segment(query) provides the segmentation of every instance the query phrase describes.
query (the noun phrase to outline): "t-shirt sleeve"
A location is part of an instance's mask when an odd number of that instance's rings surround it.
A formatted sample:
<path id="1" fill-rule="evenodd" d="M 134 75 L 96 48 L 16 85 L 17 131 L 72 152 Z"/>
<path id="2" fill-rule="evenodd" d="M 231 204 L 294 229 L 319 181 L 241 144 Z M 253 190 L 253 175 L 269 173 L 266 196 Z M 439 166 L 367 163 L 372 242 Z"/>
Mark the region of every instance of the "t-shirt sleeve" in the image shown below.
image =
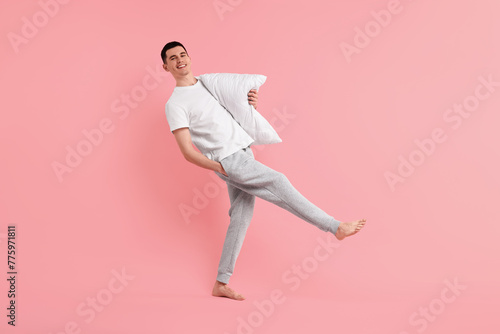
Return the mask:
<path id="1" fill-rule="evenodd" d="M 167 121 L 170 127 L 171 132 L 177 129 L 185 127 L 189 127 L 189 119 L 187 113 L 184 109 L 177 105 L 170 103 L 166 103 L 165 109 Z"/>

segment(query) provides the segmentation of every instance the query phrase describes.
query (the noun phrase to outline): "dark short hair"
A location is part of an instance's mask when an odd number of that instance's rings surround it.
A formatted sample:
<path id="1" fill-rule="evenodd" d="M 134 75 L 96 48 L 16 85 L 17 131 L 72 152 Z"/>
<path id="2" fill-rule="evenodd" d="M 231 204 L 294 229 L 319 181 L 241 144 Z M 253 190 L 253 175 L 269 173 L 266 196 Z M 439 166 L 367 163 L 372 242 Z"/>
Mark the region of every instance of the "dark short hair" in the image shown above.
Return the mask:
<path id="1" fill-rule="evenodd" d="M 166 51 L 177 46 L 181 46 L 185 50 L 187 55 L 189 56 L 189 55 L 186 49 L 181 43 L 176 41 L 172 41 L 172 42 L 167 43 L 163 48 L 161 52 L 161 56 L 163 63 L 166 63 Z"/>

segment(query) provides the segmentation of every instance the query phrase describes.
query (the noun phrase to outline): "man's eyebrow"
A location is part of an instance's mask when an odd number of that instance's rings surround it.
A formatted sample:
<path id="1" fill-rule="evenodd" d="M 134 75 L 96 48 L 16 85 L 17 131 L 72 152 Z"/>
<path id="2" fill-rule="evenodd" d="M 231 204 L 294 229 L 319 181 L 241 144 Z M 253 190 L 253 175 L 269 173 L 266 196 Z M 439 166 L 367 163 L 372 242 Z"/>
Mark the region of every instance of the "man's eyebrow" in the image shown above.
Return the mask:
<path id="1" fill-rule="evenodd" d="M 177 55 L 173 55 L 168 58 L 171 59 L 171 58 L 176 56 Z M 184 51 L 179 54 L 186 54 L 186 52 Z"/>

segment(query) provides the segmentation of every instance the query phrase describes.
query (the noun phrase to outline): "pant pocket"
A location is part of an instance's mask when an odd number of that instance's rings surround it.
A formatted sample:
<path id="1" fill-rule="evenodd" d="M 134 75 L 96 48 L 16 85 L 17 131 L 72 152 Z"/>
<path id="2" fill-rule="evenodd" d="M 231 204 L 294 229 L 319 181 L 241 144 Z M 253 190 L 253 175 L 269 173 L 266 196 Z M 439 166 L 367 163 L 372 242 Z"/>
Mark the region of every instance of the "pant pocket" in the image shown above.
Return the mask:
<path id="1" fill-rule="evenodd" d="M 227 158 L 225 158 L 221 160 L 220 163 L 222 166 L 224 170 L 228 176 L 225 176 L 225 175 L 221 173 L 221 175 L 225 177 L 229 177 L 231 176 L 229 170 L 230 169 L 227 163 Z"/>
<path id="2" fill-rule="evenodd" d="M 220 161 L 221 164 L 229 178 L 234 180 L 238 180 L 242 167 L 250 160 L 254 158 L 247 155 L 249 154 L 242 150 L 240 150 L 225 158 Z"/>

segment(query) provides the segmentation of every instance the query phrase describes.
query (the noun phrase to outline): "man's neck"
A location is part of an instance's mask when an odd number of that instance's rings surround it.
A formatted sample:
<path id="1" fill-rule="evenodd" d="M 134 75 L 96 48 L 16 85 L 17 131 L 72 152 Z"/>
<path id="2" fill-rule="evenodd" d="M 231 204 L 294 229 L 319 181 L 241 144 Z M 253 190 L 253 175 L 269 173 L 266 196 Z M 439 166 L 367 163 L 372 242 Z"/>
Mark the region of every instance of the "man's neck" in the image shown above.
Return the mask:
<path id="1" fill-rule="evenodd" d="M 177 79 L 176 82 L 176 86 L 191 86 L 197 83 L 198 79 L 195 78 L 194 75 L 190 74 L 189 76 L 182 77 Z"/>

